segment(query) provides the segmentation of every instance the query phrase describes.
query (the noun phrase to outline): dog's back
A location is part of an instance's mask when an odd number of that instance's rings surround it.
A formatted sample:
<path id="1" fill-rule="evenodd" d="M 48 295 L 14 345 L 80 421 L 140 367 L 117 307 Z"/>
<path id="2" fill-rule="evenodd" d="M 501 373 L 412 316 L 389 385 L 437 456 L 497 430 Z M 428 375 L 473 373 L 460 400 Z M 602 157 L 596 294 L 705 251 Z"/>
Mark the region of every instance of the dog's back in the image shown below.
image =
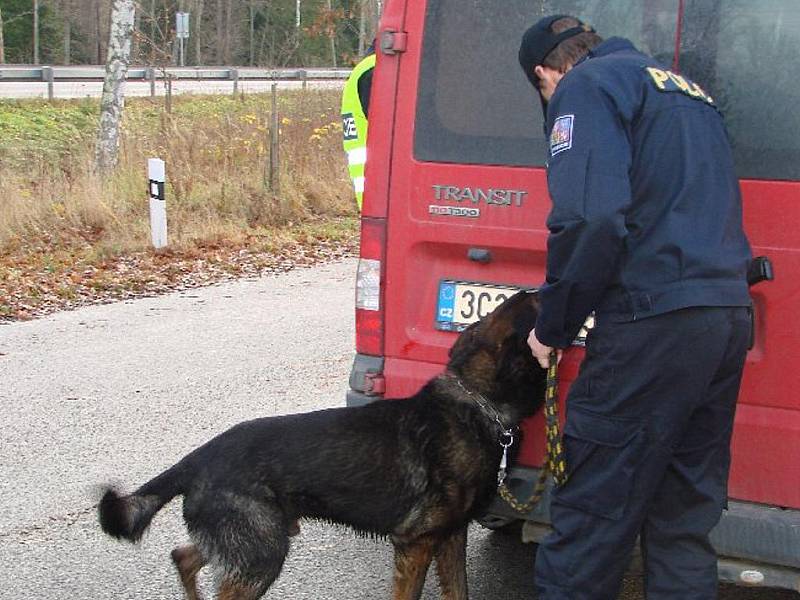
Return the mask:
<path id="1" fill-rule="evenodd" d="M 436 554 L 442 585 L 465 590 L 453 597 L 466 597 L 463 555 L 467 523 L 488 505 L 495 491 L 497 467 L 502 450 L 497 440 L 499 418 L 513 424 L 534 410 L 533 396 L 543 391 L 544 378 L 524 342 L 535 316 L 535 303 L 531 297 L 513 297 L 492 316 L 461 335 L 452 351 L 448 373 L 431 381 L 413 397 L 355 408 L 331 409 L 304 414 L 258 419 L 237 425 L 202 446 L 127 497 L 109 488 L 99 504 L 100 523 L 105 533 L 134 542 L 140 538 L 156 512 L 176 495 L 184 495 L 184 518 L 194 545 L 172 551 L 188 597 L 196 597 L 196 574 L 209 560 L 222 568 L 220 597 L 259 598 L 279 575 L 299 518 L 309 517 L 344 524 L 364 533 L 390 537 L 397 551 L 395 598 L 415 597 L 431 558 Z M 489 418 L 473 401 L 474 394 L 493 405 L 494 418 Z"/>

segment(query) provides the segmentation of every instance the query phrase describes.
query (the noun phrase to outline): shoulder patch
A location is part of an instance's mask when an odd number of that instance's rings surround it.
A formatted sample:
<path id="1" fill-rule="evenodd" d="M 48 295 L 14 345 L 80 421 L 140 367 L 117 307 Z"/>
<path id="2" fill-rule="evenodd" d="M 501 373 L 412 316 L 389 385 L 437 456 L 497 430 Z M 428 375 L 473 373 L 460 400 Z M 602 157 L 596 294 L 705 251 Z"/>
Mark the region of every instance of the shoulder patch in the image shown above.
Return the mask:
<path id="1" fill-rule="evenodd" d="M 572 147 L 572 140 L 574 120 L 574 115 L 563 115 L 556 118 L 550 136 L 550 153 L 551 157 Z"/>

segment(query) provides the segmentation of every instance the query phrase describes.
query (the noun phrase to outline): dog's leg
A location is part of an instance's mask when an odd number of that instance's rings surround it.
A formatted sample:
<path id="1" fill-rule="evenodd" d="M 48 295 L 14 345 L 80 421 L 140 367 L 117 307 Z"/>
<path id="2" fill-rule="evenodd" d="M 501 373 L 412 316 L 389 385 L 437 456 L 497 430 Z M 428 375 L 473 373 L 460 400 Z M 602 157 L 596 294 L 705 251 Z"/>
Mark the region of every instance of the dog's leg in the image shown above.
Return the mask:
<path id="1" fill-rule="evenodd" d="M 426 574 L 433 556 L 435 544 L 434 540 L 430 538 L 422 538 L 407 544 L 395 543 L 395 563 L 393 600 L 418 600 L 421 596 Z"/>
<path id="2" fill-rule="evenodd" d="M 466 527 L 442 541 L 436 550 L 435 558 L 437 574 L 440 582 L 443 600 L 467 600 L 466 549 L 467 531 Z"/>
<path id="3" fill-rule="evenodd" d="M 287 534 L 289 537 L 293 537 L 299 534 L 300 530 L 299 522 L 296 518 L 289 523 L 287 527 Z"/>
<path id="4" fill-rule="evenodd" d="M 258 600 L 266 591 L 268 586 L 251 584 L 228 578 L 222 580 L 218 593 L 217 600 Z"/>
<path id="5" fill-rule="evenodd" d="M 197 590 L 196 579 L 197 574 L 206 563 L 206 559 L 202 556 L 196 546 L 192 545 L 175 548 L 171 553 L 171 557 L 179 573 L 180 578 L 185 591 L 187 600 L 201 600 Z"/>

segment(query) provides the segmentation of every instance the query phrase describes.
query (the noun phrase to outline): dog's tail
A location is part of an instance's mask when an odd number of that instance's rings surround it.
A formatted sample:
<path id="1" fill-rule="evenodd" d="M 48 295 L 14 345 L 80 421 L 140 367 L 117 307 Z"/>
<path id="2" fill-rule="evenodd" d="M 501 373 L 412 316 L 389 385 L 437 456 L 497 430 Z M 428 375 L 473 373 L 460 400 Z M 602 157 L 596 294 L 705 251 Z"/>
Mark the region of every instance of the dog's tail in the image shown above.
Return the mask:
<path id="1" fill-rule="evenodd" d="M 184 493 L 185 465 L 178 463 L 142 486 L 131 495 L 122 495 L 113 487 L 108 486 L 98 506 L 98 516 L 102 530 L 109 535 L 118 538 L 124 538 L 131 542 L 137 542 L 146 530 L 155 514 L 168 502 L 177 495 Z"/>

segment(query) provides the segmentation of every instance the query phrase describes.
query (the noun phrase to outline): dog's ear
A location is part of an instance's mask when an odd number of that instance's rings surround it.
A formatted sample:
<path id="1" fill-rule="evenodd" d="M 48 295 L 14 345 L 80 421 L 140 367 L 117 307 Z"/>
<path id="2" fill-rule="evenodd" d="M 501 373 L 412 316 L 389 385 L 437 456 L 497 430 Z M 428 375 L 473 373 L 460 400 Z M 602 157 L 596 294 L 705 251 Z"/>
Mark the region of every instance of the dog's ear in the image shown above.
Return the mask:
<path id="1" fill-rule="evenodd" d="M 517 334 L 526 339 L 530 332 L 535 326 L 539 307 L 538 296 L 534 290 L 530 292 L 525 292 L 524 298 L 514 316 L 514 329 Z"/>
<path id="2" fill-rule="evenodd" d="M 459 336 L 456 341 L 450 348 L 447 355 L 452 359 L 455 353 L 460 351 L 461 348 L 473 345 L 479 322 L 476 322 L 471 324 L 459 334 Z"/>
<path id="3" fill-rule="evenodd" d="M 531 330 L 535 325 L 539 307 L 538 296 L 535 290 L 524 290 L 515 294 L 498 307 L 490 316 L 489 329 L 493 330 L 498 342 L 510 335 L 514 335 L 526 339 Z"/>

